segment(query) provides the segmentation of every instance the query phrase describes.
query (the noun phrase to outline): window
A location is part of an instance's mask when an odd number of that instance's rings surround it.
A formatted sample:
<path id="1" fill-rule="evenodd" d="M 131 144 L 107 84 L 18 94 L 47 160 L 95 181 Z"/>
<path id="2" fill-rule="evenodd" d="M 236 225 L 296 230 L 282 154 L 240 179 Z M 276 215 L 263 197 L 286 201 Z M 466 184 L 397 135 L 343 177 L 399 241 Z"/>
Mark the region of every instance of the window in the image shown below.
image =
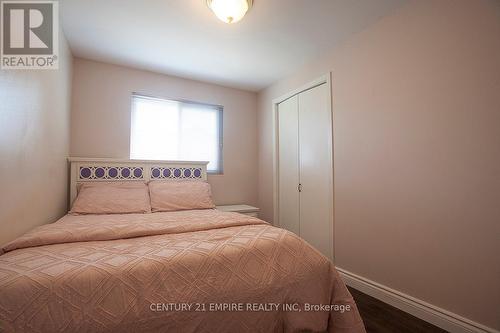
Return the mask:
<path id="1" fill-rule="evenodd" d="M 130 159 L 164 160 L 209 161 L 207 170 L 212 173 L 222 173 L 222 107 L 212 105 L 190 102 L 160 99 L 133 94 L 132 99 Z"/>

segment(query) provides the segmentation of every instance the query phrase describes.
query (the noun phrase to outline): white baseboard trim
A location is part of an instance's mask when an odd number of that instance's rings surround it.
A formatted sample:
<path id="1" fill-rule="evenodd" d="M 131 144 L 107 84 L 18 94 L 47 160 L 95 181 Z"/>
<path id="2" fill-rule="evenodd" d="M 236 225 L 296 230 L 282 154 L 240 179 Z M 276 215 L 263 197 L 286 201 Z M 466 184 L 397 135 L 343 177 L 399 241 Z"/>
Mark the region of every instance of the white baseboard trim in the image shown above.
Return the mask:
<path id="1" fill-rule="evenodd" d="M 395 307 L 432 324 L 452 333 L 500 333 L 500 331 L 475 322 L 451 312 L 405 294 L 345 270 L 337 267 L 337 269 L 345 283 L 349 286 Z"/>

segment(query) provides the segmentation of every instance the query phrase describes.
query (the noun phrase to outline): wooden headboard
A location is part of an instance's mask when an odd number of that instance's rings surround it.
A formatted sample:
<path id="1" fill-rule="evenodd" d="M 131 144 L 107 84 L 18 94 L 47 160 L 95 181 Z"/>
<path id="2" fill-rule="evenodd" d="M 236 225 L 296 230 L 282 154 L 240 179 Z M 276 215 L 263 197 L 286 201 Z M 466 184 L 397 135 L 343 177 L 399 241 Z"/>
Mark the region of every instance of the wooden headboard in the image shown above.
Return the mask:
<path id="1" fill-rule="evenodd" d="M 69 203 L 71 205 L 76 197 L 78 184 L 87 182 L 138 181 L 147 182 L 151 180 L 173 180 L 190 179 L 207 180 L 207 166 L 208 162 L 180 161 L 131 160 L 95 158 L 89 158 L 69 157 L 70 167 L 70 194 Z"/>

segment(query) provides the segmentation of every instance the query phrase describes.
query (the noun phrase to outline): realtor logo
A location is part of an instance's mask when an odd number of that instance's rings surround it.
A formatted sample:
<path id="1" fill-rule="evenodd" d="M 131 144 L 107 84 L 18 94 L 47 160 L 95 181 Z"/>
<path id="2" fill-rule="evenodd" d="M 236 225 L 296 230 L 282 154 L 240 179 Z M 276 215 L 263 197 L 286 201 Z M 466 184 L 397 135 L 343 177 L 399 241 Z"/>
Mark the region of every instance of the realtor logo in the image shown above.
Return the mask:
<path id="1" fill-rule="evenodd" d="M 1 69 L 58 69 L 58 1 L 1 1 Z"/>

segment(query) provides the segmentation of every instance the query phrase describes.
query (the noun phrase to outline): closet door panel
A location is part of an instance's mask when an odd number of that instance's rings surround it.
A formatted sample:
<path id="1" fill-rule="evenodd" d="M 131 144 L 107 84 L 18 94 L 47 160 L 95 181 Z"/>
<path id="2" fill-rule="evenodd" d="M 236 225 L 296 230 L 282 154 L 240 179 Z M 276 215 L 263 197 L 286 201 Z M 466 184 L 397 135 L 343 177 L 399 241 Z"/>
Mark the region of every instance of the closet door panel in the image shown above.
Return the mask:
<path id="1" fill-rule="evenodd" d="M 333 210 L 332 165 L 332 144 L 331 140 L 332 122 L 328 98 L 329 98 L 327 83 L 299 94 L 299 125 L 300 181 L 302 188 L 300 195 L 300 236 L 316 248 L 326 256 L 332 259 L 332 243 L 333 233 L 331 225 Z"/>
<path id="2" fill-rule="evenodd" d="M 297 187 L 299 183 L 298 128 L 298 98 L 295 96 L 278 105 L 278 164 L 279 177 L 278 182 L 278 195 L 279 223 L 280 227 L 287 229 L 299 235 L 299 195 Z"/>

